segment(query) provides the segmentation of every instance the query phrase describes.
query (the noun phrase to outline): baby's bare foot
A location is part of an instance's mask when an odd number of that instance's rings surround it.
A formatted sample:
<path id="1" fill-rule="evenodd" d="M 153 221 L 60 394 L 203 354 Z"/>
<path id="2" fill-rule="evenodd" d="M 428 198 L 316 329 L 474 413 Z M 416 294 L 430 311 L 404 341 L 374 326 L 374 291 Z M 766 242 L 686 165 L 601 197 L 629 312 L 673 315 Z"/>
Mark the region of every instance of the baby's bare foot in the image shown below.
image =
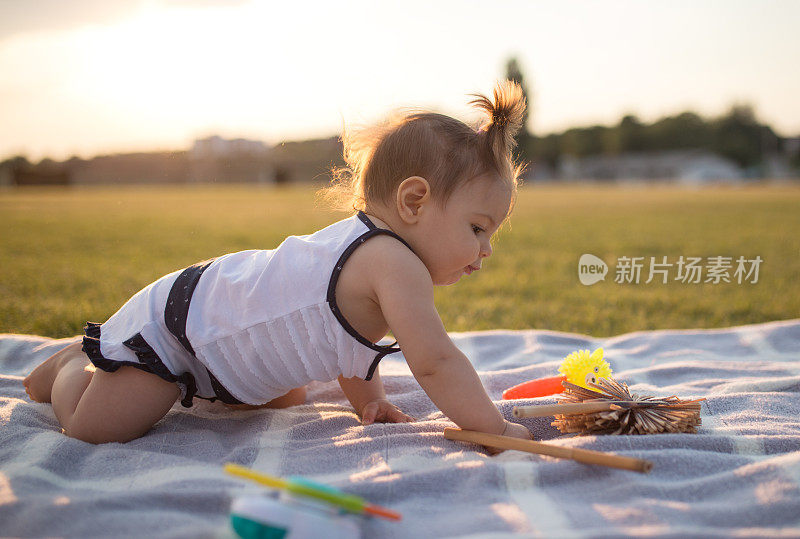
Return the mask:
<path id="1" fill-rule="evenodd" d="M 76 342 L 68 345 L 45 360 L 38 366 L 23 380 L 23 384 L 28 395 L 33 401 L 45 403 L 51 402 L 51 391 L 56 376 L 65 363 L 76 356 L 76 352 L 81 353 L 81 342 Z"/>

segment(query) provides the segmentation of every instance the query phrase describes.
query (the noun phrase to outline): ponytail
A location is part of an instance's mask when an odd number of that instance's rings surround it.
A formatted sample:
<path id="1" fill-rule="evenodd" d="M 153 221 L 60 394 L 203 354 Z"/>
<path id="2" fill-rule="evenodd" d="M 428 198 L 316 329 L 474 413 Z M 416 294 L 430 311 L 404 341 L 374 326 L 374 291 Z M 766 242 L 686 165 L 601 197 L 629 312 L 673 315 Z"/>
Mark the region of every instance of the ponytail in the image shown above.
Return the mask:
<path id="1" fill-rule="evenodd" d="M 490 118 L 478 129 L 478 133 L 485 136 L 489 147 L 498 161 L 509 155 L 516 145 L 515 136 L 523 126 L 524 115 L 526 107 L 526 101 L 520 85 L 512 80 L 507 80 L 502 82 L 498 82 L 493 91 L 493 101 L 481 94 L 470 94 L 477 98 L 468 103 L 485 112 Z"/>

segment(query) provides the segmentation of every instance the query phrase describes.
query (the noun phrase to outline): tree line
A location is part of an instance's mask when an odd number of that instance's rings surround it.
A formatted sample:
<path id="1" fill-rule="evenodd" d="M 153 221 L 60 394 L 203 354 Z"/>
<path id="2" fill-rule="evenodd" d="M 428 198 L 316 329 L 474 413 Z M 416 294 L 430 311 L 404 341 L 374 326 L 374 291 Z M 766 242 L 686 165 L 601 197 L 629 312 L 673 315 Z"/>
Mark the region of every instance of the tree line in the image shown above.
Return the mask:
<path id="1" fill-rule="evenodd" d="M 796 169 L 800 168 L 800 149 L 797 144 L 788 144 L 788 139 L 780 136 L 768 125 L 759 122 L 751 104 L 734 104 L 725 114 L 715 118 L 705 118 L 694 112 L 688 111 L 662 118 L 650 124 L 644 123 L 633 114 L 625 115 L 615 126 L 596 126 L 571 128 L 561 133 L 538 136 L 526 129 L 518 135 L 520 157 L 526 162 L 545 163 L 554 168 L 563 155 L 579 157 L 602 154 L 615 155 L 623 153 L 689 149 L 707 150 L 729 159 L 745 170 L 757 170 L 768 153 L 788 153 L 791 165 Z M 535 111 L 535 103 L 531 102 L 528 89 L 518 62 L 514 57 L 506 63 L 506 77 L 520 83 L 528 101 L 528 111 Z"/>

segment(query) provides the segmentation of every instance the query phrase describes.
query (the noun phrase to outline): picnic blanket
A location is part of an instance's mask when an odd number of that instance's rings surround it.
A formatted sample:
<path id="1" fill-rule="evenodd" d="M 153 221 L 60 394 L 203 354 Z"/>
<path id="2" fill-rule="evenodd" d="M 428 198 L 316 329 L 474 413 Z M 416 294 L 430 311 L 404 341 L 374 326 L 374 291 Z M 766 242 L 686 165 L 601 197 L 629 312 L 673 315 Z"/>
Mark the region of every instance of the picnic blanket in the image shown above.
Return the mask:
<path id="1" fill-rule="evenodd" d="M 44 358 L 73 340 L 0 334 L 0 536 L 125 537 L 233 537 L 228 515 L 233 497 L 265 491 L 223 472 L 222 465 L 230 461 L 278 476 L 298 475 L 331 485 L 402 513 L 402 522 L 358 517 L 363 537 L 614 537 L 619 536 L 686 537 L 800 537 L 800 319 L 722 329 L 645 331 L 606 338 L 539 330 L 451 333 L 454 343 L 472 360 L 490 396 L 510 420 L 514 404 L 555 403 L 554 397 L 513 401 L 500 401 L 503 390 L 524 380 L 556 374 L 560 362 L 570 351 L 602 347 L 617 379 L 628 383 L 635 393 L 688 399 L 704 397 L 699 433 L 638 436 L 563 436 L 544 418 L 519 420 L 540 440 L 559 445 L 611 452 L 653 461 L 652 472 L 644 474 L 513 451 L 492 457 L 479 445 L 445 440 L 442 429 L 452 425 L 422 392 L 400 354 L 383 359 L 380 370 L 390 399 L 418 420 L 414 423 L 362 425 L 335 382 L 310 384 L 308 404 L 280 410 L 232 410 L 220 404 L 202 401 L 189 410 L 177 405 L 143 438 L 124 444 L 91 445 L 62 435 L 50 405 L 29 402 L 21 383 L 24 376 Z"/>

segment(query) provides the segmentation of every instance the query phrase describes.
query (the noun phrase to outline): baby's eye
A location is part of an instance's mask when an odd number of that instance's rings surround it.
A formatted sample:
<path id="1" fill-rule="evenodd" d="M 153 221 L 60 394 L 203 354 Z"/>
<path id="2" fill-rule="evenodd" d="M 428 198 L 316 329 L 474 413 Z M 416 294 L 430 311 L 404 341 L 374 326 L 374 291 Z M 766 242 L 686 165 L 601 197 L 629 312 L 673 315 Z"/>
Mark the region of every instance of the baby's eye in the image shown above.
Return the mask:
<path id="1" fill-rule="evenodd" d="M 478 233 L 483 231 L 484 230 L 476 225 L 472 225 L 472 229 L 475 234 L 477 235 Z"/>

